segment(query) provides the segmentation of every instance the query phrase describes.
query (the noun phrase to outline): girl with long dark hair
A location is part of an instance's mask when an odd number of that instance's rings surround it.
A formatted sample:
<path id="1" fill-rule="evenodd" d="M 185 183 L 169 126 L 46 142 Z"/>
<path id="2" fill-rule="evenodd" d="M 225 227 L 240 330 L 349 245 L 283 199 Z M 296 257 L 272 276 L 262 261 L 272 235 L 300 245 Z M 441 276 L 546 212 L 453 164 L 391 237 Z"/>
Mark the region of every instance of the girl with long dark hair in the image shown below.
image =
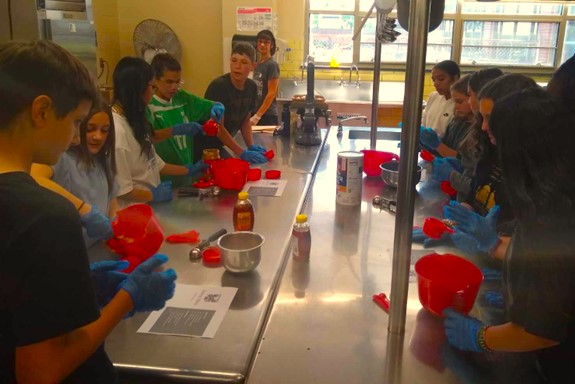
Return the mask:
<path id="1" fill-rule="evenodd" d="M 152 129 L 146 117 L 146 107 L 155 91 L 151 66 L 142 59 L 134 57 L 124 57 L 118 62 L 113 75 L 114 88 L 113 117 L 116 128 L 116 151 L 117 179 L 119 186 L 118 196 L 124 201 L 143 202 L 155 201 L 170 201 L 172 197 L 171 182 L 161 183 L 160 175 L 185 176 L 191 176 L 201 173 L 208 166 L 201 160 L 194 164 L 184 165 L 167 164 L 157 155 L 152 144 Z"/>

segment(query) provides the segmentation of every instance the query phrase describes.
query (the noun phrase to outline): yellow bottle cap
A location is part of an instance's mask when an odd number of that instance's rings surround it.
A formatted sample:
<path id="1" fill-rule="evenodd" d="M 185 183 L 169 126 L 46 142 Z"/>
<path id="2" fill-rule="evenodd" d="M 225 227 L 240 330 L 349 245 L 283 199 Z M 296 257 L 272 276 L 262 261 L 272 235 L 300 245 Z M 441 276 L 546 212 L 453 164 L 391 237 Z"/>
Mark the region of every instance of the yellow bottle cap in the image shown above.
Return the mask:
<path id="1" fill-rule="evenodd" d="M 238 197 L 240 200 L 244 200 L 248 199 L 249 195 L 248 192 L 243 191 L 238 193 Z"/>
<path id="2" fill-rule="evenodd" d="M 302 223 L 307 222 L 307 215 L 305 214 L 298 214 L 296 217 L 296 223 Z"/>

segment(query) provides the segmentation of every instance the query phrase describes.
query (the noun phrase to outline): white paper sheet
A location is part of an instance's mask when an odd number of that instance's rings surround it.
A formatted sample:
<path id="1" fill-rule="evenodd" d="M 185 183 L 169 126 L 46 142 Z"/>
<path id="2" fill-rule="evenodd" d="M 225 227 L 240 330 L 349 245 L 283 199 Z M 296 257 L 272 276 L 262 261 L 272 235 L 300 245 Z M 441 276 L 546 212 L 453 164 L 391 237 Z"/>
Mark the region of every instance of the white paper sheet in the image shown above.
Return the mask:
<path id="1" fill-rule="evenodd" d="M 262 179 L 252 182 L 247 182 L 244 186 L 243 191 L 247 191 L 250 196 L 271 196 L 278 197 L 282 195 L 288 180 L 274 179 L 269 180 L 267 179 Z"/>
<path id="2" fill-rule="evenodd" d="M 174 297 L 168 301 L 162 310 L 152 312 L 144 322 L 137 332 L 144 333 L 174 335 L 193 337 L 212 338 L 214 337 L 237 291 L 235 287 L 200 286 L 177 284 Z"/>

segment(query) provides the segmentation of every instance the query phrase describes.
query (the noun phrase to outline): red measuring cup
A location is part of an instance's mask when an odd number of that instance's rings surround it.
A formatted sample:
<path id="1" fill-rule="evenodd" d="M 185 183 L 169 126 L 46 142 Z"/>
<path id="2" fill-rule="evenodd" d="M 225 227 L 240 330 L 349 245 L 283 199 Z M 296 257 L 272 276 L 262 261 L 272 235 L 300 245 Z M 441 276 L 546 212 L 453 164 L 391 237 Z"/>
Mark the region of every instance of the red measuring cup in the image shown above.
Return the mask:
<path id="1" fill-rule="evenodd" d="M 425 218 L 422 230 L 429 237 L 435 239 L 440 239 L 445 232 L 454 233 L 455 231 L 443 222 L 441 220 L 431 217 L 427 217 L 429 218 Z"/>

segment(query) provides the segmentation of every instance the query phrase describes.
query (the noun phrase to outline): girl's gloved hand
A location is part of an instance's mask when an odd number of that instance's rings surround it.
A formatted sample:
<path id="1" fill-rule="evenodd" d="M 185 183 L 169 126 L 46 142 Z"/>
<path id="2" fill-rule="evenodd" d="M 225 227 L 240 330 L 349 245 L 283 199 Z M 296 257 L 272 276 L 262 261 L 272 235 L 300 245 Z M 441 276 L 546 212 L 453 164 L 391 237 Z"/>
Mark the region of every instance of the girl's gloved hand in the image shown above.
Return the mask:
<path id="1" fill-rule="evenodd" d="M 484 281 L 501 281 L 502 276 L 502 272 L 496 269 L 488 268 L 489 267 L 484 267 L 480 269 L 484 277 Z"/>
<path id="2" fill-rule="evenodd" d="M 456 231 L 472 236 L 477 242 L 477 246 L 480 251 L 488 253 L 498 244 L 500 240 L 496 228 L 497 219 L 501 208 L 497 205 L 490 209 L 486 217 L 483 217 L 465 207 L 459 203 L 452 201 L 444 207 L 444 211 L 445 217 L 456 222 Z"/>
<path id="3" fill-rule="evenodd" d="M 440 246 L 445 246 L 451 244 L 451 235 L 445 231 L 441 238 L 437 239 L 433 239 L 428 237 L 423 231 L 422 227 L 414 227 L 412 231 L 412 243 L 422 243 L 424 248 L 428 248 Z"/>
<path id="4" fill-rule="evenodd" d="M 92 282 L 96 295 L 97 301 L 100 307 L 104 307 L 115 296 L 119 289 L 121 283 L 125 280 L 128 275 L 119 271 L 126 269 L 130 264 L 126 261 L 119 261 L 109 260 L 107 261 L 103 261 L 91 263 L 90 266 Z"/>
<path id="5" fill-rule="evenodd" d="M 215 120 L 219 123 L 221 124 L 221 121 L 224 115 L 225 109 L 224 105 L 222 103 L 216 102 L 212 105 L 211 112 L 211 118 Z"/>
<path id="6" fill-rule="evenodd" d="M 198 174 L 206 170 L 206 169 L 210 166 L 203 161 L 204 160 L 200 160 L 193 164 L 191 164 L 185 165 L 188 170 L 188 176 L 192 176 L 196 174 Z"/>
<path id="7" fill-rule="evenodd" d="M 429 148 L 434 150 L 438 148 L 441 143 L 440 139 L 436 132 L 431 128 L 427 128 L 423 126 L 420 126 L 420 143 L 425 146 Z"/>
<path id="8" fill-rule="evenodd" d="M 262 152 L 258 151 L 250 150 L 245 150 L 240 154 L 240 158 L 243 160 L 253 164 L 263 163 L 267 163 L 268 159 L 264 156 Z"/>
<path id="9" fill-rule="evenodd" d="M 478 344 L 478 332 L 485 324 L 479 320 L 462 314 L 451 308 L 447 308 L 441 313 L 445 316 L 444 323 L 445 331 L 449 344 L 457 348 L 465 351 L 484 352 L 483 348 Z"/>
<path id="10" fill-rule="evenodd" d="M 109 218 L 102 214 L 96 206 L 92 205 L 90 212 L 80 218 L 83 225 L 86 228 L 87 234 L 90 238 L 101 240 L 108 240 L 114 235 L 112 227 Z"/>
<path id="11" fill-rule="evenodd" d="M 132 299 L 133 305 L 132 315 L 134 312 L 158 310 L 164 307 L 166 301 L 173 297 L 175 289 L 175 281 L 177 277 L 176 273 L 172 268 L 161 272 L 155 272 L 153 271 L 168 261 L 167 255 L 156 254 L 136 267 L 133 271 L 124 281 L 121 285 L 121 289 L 127 291 Z"/>
<path id="12" fill-rule="evenodd" d="M 248 148 L 248 150 L 253 151 L 255 151 L 263 153 L 267 152 L 267 149 L 265 147 L 258 145 L 257 145 L 253 144 L 255 145 L 250 145 Z"/>
<path id="13" fill-rule="evenodd" d="M 451 163 L 444 158 L 436 157 L 433 161 L 433 179 L 440 181 L 449 181 L 450 179 L 451 172 L 456 170 Z"/>
<path id="14" fill-rule="evenodd" d="M 202 125 L 196 122 L 189 122 L 187 123 L 177 124 L 172 127 L 172 136 L 181 135 L 193 136 L 197 134 L 205 134 Z"/>
<path id="15" fill-rule="evenodd" d="M 483 296 L 487 304 L 495 308 L 501 309 L 504 307 L 505 303 L 503 296 L 501 293 L 494 291 L 487 291 Z"/>
<path id="16" fill-rule="evenodd" d="M 173 198 L 172 185 L 172 181 L 165 181 L 160 183 L 157 187 L 151 189 L 153 196 L 152 202 L 164 202 L 171 201 Z"/>

